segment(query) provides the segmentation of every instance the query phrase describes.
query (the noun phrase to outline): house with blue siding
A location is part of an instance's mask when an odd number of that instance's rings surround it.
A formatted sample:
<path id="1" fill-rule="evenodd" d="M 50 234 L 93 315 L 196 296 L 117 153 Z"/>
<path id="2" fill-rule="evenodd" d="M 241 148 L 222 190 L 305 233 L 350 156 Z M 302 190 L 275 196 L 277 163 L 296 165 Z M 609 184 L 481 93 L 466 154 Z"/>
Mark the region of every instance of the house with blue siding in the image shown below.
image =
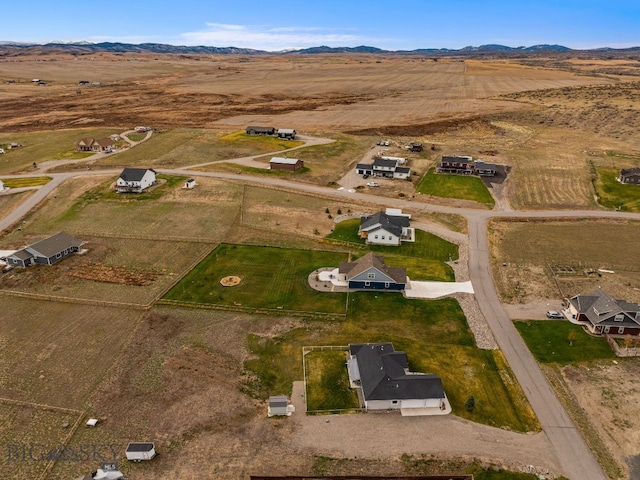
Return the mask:
<path id="1" fill-rule="evenodd" d="M 36 264 L 51 265 L 74 253 L 78 253 L 85 242 L 77 239 L 65 232 L 60 232 L 52 236 L 31 244 L 22 249 L 15 252 L 6 258 L 8 265 L 23 267 L 27 267 Z"/>
<path id="2" fill-rule="evenodd" d="M 369 290 L 402 291 L 405 289 L 407 282 L 406 268 L 394 268 L 387 266 L 384 262 L 384 257 L 375 255 L 371 252 L 353 262 L 343 262 L 338 266 L 339 280 L 347 283 L 350 289 Z"/>

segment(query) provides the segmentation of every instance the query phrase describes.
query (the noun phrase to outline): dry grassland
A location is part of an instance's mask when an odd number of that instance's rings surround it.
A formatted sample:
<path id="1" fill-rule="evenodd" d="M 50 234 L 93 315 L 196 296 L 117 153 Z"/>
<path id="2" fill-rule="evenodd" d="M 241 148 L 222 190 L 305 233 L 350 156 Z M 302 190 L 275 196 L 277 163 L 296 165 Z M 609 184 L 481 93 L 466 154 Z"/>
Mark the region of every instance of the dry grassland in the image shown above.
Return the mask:
<path id="1" fill-rule="evenodd" d="M 640 240 L 640 228 L 637 222 L 626 221 L 594 220 L 513 222 L 496 220 L 490 223 L 490 237 L 494 279 L 502 300 L 508 303 L 529 303 L 538 299 L 557 298 L 590 292 L 599 286 L 620 298 L 640 303 L 640 269 L 636 263 L 629 261 L 629 252 L 634 251 Z M 575 274 L 552 277 L 549 265 L 570 266 L 575 267 Z M 600 268 L 615 270 L 616 274 L 587 275 L 584 270 Z M 522 246 L 526 238 L 526 247 Z"/>
<path id="2" fill-rule="evenodd" d="M 28 199 L 28 197 L 32 195 L 34 191 L 26 191 L 20 193 L 0 195 L 0 218 L 2 218 L 9 214 L 16 207 L 21 204 Z"/>

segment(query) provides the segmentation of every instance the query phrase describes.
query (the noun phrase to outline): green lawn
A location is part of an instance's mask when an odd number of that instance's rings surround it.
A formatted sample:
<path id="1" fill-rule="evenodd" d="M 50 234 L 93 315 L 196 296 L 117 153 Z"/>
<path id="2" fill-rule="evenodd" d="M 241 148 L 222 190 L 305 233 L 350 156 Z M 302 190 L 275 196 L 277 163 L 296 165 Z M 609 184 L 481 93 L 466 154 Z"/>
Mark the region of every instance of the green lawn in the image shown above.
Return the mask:
<path id="1" fill-rule="evenodd" d="M 439 237 L 430 233 L 420 230 L 416 230 L 416 242 L 403 242 L 399 247 L 389 246 L 367 245 L 369 250 L 383 254 L 388 254 L 422 258 L 427 258 L 444 262 L 458 259 L 458 246 Z M 360 238 L 357 233 L 360 223 L 360 219 L 350 219 L 336 224 L 333 231 L 325 238 L 366 246 L 365 240 Z"/>
<path id="2" fill-rule="evenodd" d="M 319 267 L 336 266 L 347 259 L 346 254 L 332 252 L 223 244 L 217 248 L 171 290 L 166 295 L 164 299 L 217 305 L 240 306 L 259 309 L 272 309 L 339 314 L 345 314 L 346 293 L 327 293 L 316 291 L 309 286 L 307 279 L 308 275 Z M 241 283 L 233 287 L 223 287 L 220 283 L 221 278 L 233 275 L 241 277 Z"/>
<path id="3" fill-rule="evenodd" d="M 444 174 L 436 174 L 432 167 L 417 185 L 416 191 L 420 193 L 445 198 L 454 198 L 474 201 L 491 208 L 495 205 L 495 201 L 481 178 L 473 176 L 454 175 Z"/>
<path id="4" fill-rule="evenodd" d="M 606 207 L 631 212 L 640 212 L 640 186 L 628 184 L 626 185 L 620 183 L 616 179 L 619 174 L 620 170 L 614 168 L 596 167 L 597 173 L 597 178 L 595 185 L 600 204 Z"/>
<path id="5" fill-rule="evenodd" d="M 346 366 L 346 351 L 313 351 L 305 354 L 306 370 L 306 398 L 308 411 L 355 409 L 360 408 L 356 392 L 350 388 Z"/>
<path id="6" fill-rule="evenodd" d="M 456 415 L 493 426 L 510 428 L 517 431 L 529 431 L 538 429 L 536 419 L 503 356 L 498 350 L 483 350 L 477 349 L 461 308 L 455 299 L 449 298 L 432 301 L 408 300 L 397 293 L 358 292 L 349 295 L 349 313 L 346 321 L 328 321 L 310 320 L 304 326 L 275 337 L 261 337 L 253 334 L 248 337 L 248 349 L 257 357 L 245 362 L 245 368 L 253 374 L 255 379 L 247 388 L 248 393 L 262 397 L 275 393 L 290 392 L 292 381 L 302 379 L 301 346 L 318 345 L 346 345 L 351 343 L 392 342 L 395 349 L 407 352 L 410 368 L 415 372 L 434 373 L 442 378 L 445 390 Z M 476 409 L 471 413 L 465 411 L 464 403 L 471 394 L 476 399 Z"/>
<path id="7" fill-rule="evenodd" d="M 16 178 L 12 178 L 3 180 L 5 187 L 12 188 L 21 188 L 28 187 L 41 186 L 46 184 L 51 181 L 51 177 L 43 176 L 41 177 L 34 177 Z"/>
<path id="8" fill-rule="evenodd" d="M 535 358 L 542 363 L 574 364 L 582 362 L 588 362 L 594 360 L 616 358 L 613 352 L 603 337 L 593 337 L 585 333 L 581 327 L 564 320 L 554 321 L 550 320 L 530 321 L 532 320 L 514 322 L 516 327 Z M 570 332 L 574 332 L 575 337 L 570 345 Z"/>

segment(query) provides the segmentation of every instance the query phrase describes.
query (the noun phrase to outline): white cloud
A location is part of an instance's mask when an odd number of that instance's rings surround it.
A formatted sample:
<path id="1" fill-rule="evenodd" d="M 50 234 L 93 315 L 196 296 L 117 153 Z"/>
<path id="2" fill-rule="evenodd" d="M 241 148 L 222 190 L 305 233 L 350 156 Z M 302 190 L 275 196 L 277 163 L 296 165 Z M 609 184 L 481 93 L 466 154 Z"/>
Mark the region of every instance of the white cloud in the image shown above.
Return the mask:
<path id="1" fill-rule="evenodd" d="M 314 27 L 287 27 L 269 28 L 258 26 L 249 26 L 207 23 L 207 29 L 200 31 L 183 33 L 181 37 L 186 45 L 205 45 L 221 47 L 232 46 L 242 48 L 249 48 L 272 51 L 295 48 L 304 48 L 323 45 L 334 47 L 343 46 L 353 46 L 360 45 L 365 39 L 357 35 L 344 33 L 331 33 L 326 30 Z"/>

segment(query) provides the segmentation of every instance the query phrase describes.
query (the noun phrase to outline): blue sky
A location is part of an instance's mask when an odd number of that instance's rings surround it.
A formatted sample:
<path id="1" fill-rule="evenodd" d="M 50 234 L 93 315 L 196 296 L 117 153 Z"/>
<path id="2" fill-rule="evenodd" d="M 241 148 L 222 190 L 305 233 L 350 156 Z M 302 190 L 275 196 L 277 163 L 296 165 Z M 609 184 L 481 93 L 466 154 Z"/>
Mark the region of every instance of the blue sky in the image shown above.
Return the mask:
<path id="1" fill-rule="evenodd" d="M 483 1 L 451 0 L 322 0 L 276 0 L 271 2 L 186 0 L 101 1 L 26 0 L 3 2 L 0 41 L 39 42 L 72 41 L 144 43 L 149 42 L 181 45 L 236 46 L 270 51 L 325 45 L 334 47 L 367 45 L 392 50 L 410 50 L 420 48 L 457 48 L 496 43 L 514 47 L 541 44 L 560 44 L 577 49 L 594 48 L 607 46 L 617 48 L 640 45 L 640 0 L 508 0 Z"/>

